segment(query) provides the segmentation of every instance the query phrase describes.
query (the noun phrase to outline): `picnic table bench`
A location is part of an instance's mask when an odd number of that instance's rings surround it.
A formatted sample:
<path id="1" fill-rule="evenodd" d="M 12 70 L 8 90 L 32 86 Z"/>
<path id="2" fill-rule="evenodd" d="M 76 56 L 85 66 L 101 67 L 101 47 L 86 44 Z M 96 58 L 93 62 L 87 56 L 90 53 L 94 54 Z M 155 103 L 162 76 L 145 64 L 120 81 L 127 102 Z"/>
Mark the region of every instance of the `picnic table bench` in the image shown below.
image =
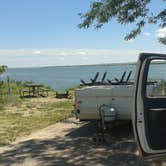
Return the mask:
<path id="1" fill-rule="evenodd" d="M 40 88 L 40 92 L 39 90 L 40 95 L 44 97 L 48 96 L 48 91 L 50 91 L 46 88 L 42 88 L 44 87 Z"/>
<path id="2" fill-rule="evenodd" d="M 21 89 L 20 92 L 20 97 L 31 96 L 31 91 L 30 93 L 29 89 Z"/>
<path id="3" fill-rule="evenodd" d="M 62 93 L 56 92 L 56 98 L 68 98 L 69 96 L 69 91 L 64 92 L 66 93 Z"/>

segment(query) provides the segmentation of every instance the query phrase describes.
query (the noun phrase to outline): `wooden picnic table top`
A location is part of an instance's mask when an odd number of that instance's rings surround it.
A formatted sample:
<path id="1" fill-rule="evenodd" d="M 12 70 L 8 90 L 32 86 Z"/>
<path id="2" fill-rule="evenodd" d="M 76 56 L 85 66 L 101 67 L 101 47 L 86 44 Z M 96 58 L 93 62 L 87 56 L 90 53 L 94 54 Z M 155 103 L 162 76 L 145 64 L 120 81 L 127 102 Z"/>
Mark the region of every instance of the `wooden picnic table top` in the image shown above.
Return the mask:
<path id="1" fill-rule="evenodd" d="M 29 87 L 42 87 L 43 85 L 42 84 L 34 83 L 27 83 L 26 86 Z"/>

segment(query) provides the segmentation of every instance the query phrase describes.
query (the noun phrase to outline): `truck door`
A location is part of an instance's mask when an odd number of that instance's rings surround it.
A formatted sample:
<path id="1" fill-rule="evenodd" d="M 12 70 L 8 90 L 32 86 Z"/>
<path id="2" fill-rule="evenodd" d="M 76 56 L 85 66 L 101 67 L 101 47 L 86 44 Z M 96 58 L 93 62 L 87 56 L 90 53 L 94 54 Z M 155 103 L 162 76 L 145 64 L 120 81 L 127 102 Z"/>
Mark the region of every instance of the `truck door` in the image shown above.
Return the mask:
<path id="1" fill-rule="evenodd" d="M 166 156 L 166 54 L 160 54 L 142 53 L 139 57 L 137 64 L 136 74 L 135 79 L 134 96 L 133 109 L 132 115 L 134 132 L 135 136 L 139 149 L 141 155 L 147 158 L 162 157 Z"/>

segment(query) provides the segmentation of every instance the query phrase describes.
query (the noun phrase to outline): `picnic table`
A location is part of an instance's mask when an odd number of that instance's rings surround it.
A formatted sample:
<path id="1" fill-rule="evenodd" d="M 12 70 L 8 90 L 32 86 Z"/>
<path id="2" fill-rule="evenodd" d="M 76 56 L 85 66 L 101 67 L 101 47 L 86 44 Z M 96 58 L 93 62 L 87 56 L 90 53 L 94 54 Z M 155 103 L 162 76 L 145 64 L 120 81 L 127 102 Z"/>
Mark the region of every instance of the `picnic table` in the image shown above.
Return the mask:
<path id="1" fill-rule="evenodd" d="M 39 88 L 43 86 L 42 84 L 34 83 L 27 83 L 25 86 L 29 88 L 29 96 L 31 91 L 32 93 L 32 95 L 35 96 L 35 95 L 39 96 L 40 94 L 40 89 Z"/>
<path id="2" fill-rule="evenodd" d="M 21 89 L 20 90 L 20 97 L 27 97 L 25 96 L 30 97 L 36 97 L 40 96 L 44 97 L 48 96 L 49 89 L 48 89 L 44 87 L 43 86 L 42 84 L 34 83 L 27 83 L 26 85 L 25 83 L 25 88 Z"/>

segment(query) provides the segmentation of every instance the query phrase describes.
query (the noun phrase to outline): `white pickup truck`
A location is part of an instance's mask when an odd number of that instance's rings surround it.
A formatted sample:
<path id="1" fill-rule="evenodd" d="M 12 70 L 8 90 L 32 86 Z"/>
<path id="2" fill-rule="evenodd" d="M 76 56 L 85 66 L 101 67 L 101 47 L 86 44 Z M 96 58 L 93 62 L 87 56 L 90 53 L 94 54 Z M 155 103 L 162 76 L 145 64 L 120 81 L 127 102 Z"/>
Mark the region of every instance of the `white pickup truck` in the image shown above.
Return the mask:
<path id="1" fill-rule="evenodd" d="M 94 86 L 90 86 L 81 88 L 76 90 L 75 93 L 75 116 L 81 121 L 92 121 L 96 120 L 97 121 L 104 120 L 104 122 L 110 122 L 110 123 L 116 120 L 131 120 L 131 115 L 132 105 L 133 95 L 134 85 L 127 85 L 123 84 L 125 85 L 112 85 Z M 161 90 L 162 82 L 163 81 L 159 81 L 157 82 L 152 82 L 152 83 L 148 85 L 148 91 L 149 95 L 155 94 L 157 90 Z"/>
<path id="2" fill-rule="evenodd" d="M 123 85 L 97 86 L 87 87 L 80 89 L 76 90 L 75 99 L 75 111 L 76 117 L 82 120 L 98 120 L 102 119 L 107 122 L 111 122 L 117 119 L 132 119 L 133 123 L 134 132 L 135 136 L 141 155 L 147 158 L 162 157 L 166 157 L 166 87 L 166 55 L 162 54 L 145 53 L 141 53 L 138 59 L 134 85 Z M 149 84 L 149 80 L 152 80 L 151 75 L 152 71 L 156 76 L 160 81 L 154 82 Z"/>

